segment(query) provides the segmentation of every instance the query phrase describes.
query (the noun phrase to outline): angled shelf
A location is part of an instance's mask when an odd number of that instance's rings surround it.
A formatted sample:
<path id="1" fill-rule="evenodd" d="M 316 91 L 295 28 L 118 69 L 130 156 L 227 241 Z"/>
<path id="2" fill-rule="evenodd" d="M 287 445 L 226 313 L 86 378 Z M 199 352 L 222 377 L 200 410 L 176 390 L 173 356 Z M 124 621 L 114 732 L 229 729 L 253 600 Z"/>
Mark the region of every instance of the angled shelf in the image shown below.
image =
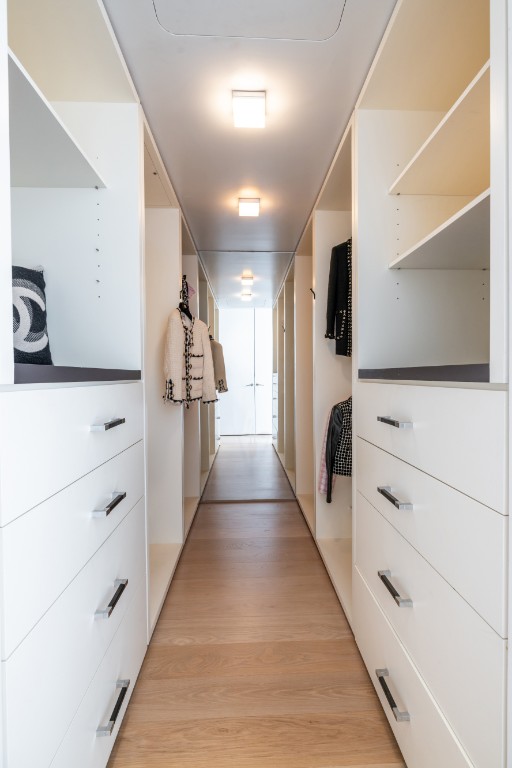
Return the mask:
<path id="1" fill-rule="evenodd" d="M 49 103 L 13 54 L 9 53 L 10 132 L 11 187 L 80 188 L 105 187 L 105 183 L 67 130 Z"/>
<path id="2" fill-rule="evenodd" d="M 389 189 L 389 194 L 454 195 L 478 195 L 489 186 L 490 172 L 490 123 L 489 116 L 490 94 L 490 64 L 487 62 L 408 164 Z"/>
<path id="3" fill-rule="evenodd" d="M 388 265 L 392 269 L 489 269 L 490 263 L 490 189 L 487 189 L 425 238 L 397 258 Z"/>

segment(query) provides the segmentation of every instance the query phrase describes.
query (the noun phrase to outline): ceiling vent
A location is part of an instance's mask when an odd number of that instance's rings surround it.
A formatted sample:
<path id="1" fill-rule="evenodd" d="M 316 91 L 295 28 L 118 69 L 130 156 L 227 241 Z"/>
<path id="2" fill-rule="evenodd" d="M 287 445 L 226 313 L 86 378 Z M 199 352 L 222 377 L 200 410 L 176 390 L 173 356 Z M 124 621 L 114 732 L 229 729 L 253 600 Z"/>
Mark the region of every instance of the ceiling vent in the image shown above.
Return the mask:
<path id="1" fill-rule="evenodd" d="M 318 42 L 327 40 L 333 36 L 339 29 L 347 0 L 259 0 L 255 2 L 251 0 L 152 0 L 159 24 L 168 32 L 174 35 L 247 38 L 306 41 Z"/>

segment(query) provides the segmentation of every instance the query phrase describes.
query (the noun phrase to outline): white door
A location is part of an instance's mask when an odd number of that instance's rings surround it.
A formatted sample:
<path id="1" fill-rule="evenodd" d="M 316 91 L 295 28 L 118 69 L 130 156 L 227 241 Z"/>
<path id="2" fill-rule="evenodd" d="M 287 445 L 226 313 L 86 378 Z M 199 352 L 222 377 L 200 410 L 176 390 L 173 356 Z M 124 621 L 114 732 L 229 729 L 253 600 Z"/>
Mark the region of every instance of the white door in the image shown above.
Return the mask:
<path id="1" fill-rule="evenodd" d="M 223 347 L 228 393 L 219 394 L 221 434 L 228 435 L 255 434 L 270 434 L 272 426 L 272 311 L 265 309 L 247 309 L 221 309 L 219 315 L 219 340 Z"/>

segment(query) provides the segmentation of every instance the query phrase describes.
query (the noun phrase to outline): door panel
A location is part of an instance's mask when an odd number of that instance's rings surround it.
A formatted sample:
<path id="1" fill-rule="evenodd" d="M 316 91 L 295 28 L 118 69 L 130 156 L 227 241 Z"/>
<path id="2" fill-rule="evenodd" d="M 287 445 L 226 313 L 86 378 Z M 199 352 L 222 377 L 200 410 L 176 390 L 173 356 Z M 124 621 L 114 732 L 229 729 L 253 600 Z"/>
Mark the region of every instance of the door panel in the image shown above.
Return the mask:
<path id="1" fill-rule="evenodd" d="M 250 434 L 271 434 L 272 426 L 272 311 L 265 309 L 226 309 L 220 311 L 219 319 L 220 327 L 220 341 L 223 346 L 228 392 L 219 395 L 221 434 L 227 435 Z"/>

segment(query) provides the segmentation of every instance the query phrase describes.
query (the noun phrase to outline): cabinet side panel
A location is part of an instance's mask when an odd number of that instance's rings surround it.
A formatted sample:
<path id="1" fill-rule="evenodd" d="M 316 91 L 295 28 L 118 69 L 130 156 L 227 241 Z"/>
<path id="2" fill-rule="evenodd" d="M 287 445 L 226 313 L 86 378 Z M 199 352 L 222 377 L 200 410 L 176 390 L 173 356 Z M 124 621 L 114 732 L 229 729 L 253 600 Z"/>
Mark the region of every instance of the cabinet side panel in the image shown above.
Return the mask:
<path id="1" fill-rule="evenodd" d="M 176 209 L 147 209 L 146 213 L 145 274 L 146 301 L 145 314 L 144 375 L 146 419 L 147 485 L 147 500 L 149 539 L 150 543 L 160 543 L 181 542 L 183 533 L 182 510 L 182 464 L 183 460 L 182 407 L 163 402 L 164 378 L 163 365 L 168 316 L 179 300 L 181 267 L 180 260 L 180 212 Z"/>
<path id="2" fill-rule="evenodd" d="M 296 470 L 296 495 L 313 494 L 314 488 L 313 428 L 313 374 L 312 345 L 313 297 L 310 290 L 311 284 L 312 256 L 295 254 L 295 263 L 295 406 Z"/>
<path id="3" fill-rule="evenodd" d="M 331 251 L 334 246 L 347 240 L 351 235 L 351 212 L 337 212 L 317 211 L 314 216 L 313 237 L 313 267 L 316 297 L 314 302 L 313 341 L 314 355 L 313 360 L 315 471 L 315 486 L 319 475 L 322 447 L 326 424 L 332 407 L 337 403 L 349 397 L 351 393 L 351 358 L 335 355 L 335 341 L 325 338 L 327 298 Z M 351 478 L 337 476 L 332 503 L 327 504 L 325 496 L 316 491 L 316 534 L 318 539 L 331 538 L 351 538 Z"/>
<path id="4" fill-rule="evenodd" d="M 10 206 L 9 134 L 8 83 L 7 35 L 7 23 L 5 5 L 2 1 L 0 5 L 0 144 L 0 228 L 3 238 L 3 250 L 0 260 L 0 305 L 2 309 L 0 317 L 0 383 L 10 384 L 13 380 L 12 298 L 11 283 L 11 261 L 10 257 L 11 241 Z"/>

